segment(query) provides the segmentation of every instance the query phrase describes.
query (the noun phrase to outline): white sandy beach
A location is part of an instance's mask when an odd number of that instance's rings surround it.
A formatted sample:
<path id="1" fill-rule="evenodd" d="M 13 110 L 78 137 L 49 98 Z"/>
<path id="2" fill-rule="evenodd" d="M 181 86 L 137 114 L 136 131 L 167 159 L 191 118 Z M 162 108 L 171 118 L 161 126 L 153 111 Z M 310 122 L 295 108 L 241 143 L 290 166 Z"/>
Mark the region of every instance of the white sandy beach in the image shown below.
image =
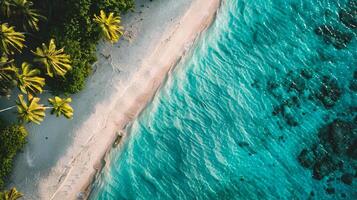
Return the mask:
<path id="1" fill-rule="evenodd" d="M 153 97 L 170 71 L 187 51 L 199 35 L 212 22 L 221 0 L 157 0 L 153 1 L 137 0 L 136 4 L 137 10 L 123 17 L 124 24 L 127 32 L 122 40 L 117 45 L 101 44 L 98 48 L 98 61 L 94 67 L 94 73 L 89 79 L 86 87 L 82 93 L 73 96 L 73 106 L 75 110 L 75 118 L 70 121 L 49 116 L 40 126 L 33 125 L 29 127 L 29 141 L 24 150 L 17 158 L 11 180 L 11 185 L 14 185 L 25 194 L 26 199 L 46 199 L 64 200 L 77 199 L 79 194 L 86 191 L 98 170 L 100 170 L 102 161 L 106 154 L 111 148 L 116 137 L 116 133 L 121 130 L 136 117 Z M 126 138 L 125 134 L 122 141 Z"/>

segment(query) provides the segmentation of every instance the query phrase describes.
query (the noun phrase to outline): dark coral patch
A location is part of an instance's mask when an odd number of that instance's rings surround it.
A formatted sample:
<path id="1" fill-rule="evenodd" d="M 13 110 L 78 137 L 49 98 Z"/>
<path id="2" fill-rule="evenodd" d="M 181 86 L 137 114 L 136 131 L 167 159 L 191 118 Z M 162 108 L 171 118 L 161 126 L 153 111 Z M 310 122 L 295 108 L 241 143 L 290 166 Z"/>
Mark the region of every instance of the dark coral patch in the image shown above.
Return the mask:
<path id="1" fill-rule="evenodd" d="M 353 29 L 357 28 L 357 10 L 341 10 L 339 13 L 339 18 L 342 23 L 346 26 Z"/>
<path id="2" fill-rule="evenodd" d="M 353 37 L 354 36 L 350 33 L 347 33 L 343 32 L 332 26 L 328 25 L 322 25 L 315 28 L 315 34 L 316 34 L 322 37 L 326 44 L 331 44 L 337 49 L 341 49 L 346 48 L 348 44 L 352 41 Z"/>
<path id="3" fill-rule="evenodd" d="M 333 107 L 340 98 L 342 94 L 342 91 L 339 86 L 336 80 L 330 77 L 326 76 L 324 76 L 319 90 L 316 95 L 317 98 L 327 109 Z"/>
<path id="4" fill-rule="evenodd" d="M 353 179 L 353 175 L 350 173 L 346 173 L 341 176 L 341 181 L 346 184 L 348 185 L 352 185 Z"/>
<path id="5" fill-rule="evenodd" d="M 341 10 L 340 10 L 339 14 L 339 18 L 342 23 L 346 26 L 350 28 L 355 29 L 357 26 L 357 1 L 355 0 L 350 0 L 348 3 L 346 8 Z"/>
<path id="6" fill-rule="evenodd" d="M 318 134 L 319 142 L 313 145 L 310 149 L 306 148 L 301 151 L 297 158 L 300 164 L 304 167 L 312 170 L 314 179 L 320 180 L 337 170 L 344 169 L 344 163 L 346 163 L 346 156 L 355 159 L 351 156 L 356 148 L 357 138 L 357 125 L 352 121 L 354 120 L 348 121 L 337 119 L 332 122 L 328 124 L 320 129 Z M 344 175 L 342 180 L 347 184 L 351 182 L 352 174 L 346 173 L 349 175 Z"/>

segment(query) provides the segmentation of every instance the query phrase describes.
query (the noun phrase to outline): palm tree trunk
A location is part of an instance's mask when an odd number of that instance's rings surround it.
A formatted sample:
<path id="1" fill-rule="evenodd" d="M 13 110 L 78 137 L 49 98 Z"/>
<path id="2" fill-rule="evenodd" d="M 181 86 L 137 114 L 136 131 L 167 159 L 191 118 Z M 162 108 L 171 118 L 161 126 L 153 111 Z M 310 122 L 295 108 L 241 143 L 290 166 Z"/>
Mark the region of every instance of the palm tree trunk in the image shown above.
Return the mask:
<path id="1" fill-rule="evenodd" d="M 16 107 L 17 106 L 13 106 L 3 109 L 0 110 L 0 113 L 5 111 L 10 110 Z"/>

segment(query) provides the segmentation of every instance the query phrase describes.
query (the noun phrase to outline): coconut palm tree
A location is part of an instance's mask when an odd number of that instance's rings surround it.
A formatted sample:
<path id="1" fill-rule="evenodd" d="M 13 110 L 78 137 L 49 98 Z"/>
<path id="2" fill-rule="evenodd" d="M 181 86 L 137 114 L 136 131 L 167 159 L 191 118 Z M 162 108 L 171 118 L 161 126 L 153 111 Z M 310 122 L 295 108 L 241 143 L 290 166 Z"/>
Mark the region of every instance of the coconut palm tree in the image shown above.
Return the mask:
<path id="1" fill-rule="evenodd" d="M 57 96 L 53 98 L 49 98 L 48 100 L 53 107 L 51 113 L 52 114 L 56 114 L 57 117 L 61 115 L 64 115 L 66 118 L 71 119 L 73 116 L 73 108 L 71 107 L 69 103 L 73 100 L 70 98 L 63 99 Z"/>
<path id="2" fill-rule="evenodd" d="M 0 3 L 0 10 L 3 16 L 4 15 L 6 17 L 10 17 L 11 13 L 11 9 L 12 1 L 10 0 L 1 0 Z"/>
<path id="3" fill-rule="evenodd" d="M 121 18 L 118 16 L 114 16 L 114 13 L 109 13 L 108 17 L 105 12 L 102 9 L 99 16 L 95 15 L 94 16 L 94 20 L 99 26 L 103 35 L 106 39 L 112 43 L 114 43 L 118 41 L 123 34 L 123 28 L 120 24 L 121 22 Z"/>
<path id="4" fill-rule="evenodd" d="M 12 74 L 15 70 L 12 65 L 10 65 L 13 61 L 13 59 L 7 59 L 9 58 L 5 55 L 4 55 L 0 57 L 0 80 L 11 80 L 12 78 L 11 76 Z"/>
<path id="5" fill-rule="evenodd" d="M 21 50 L 24 46 L 25 37 L 23 33 L 17 32 L 15 30 L 13 26 L 10 26 L 6 23 L 2 23 L 0 26 L 0 49 L 7 54 L 14 54 L 13 49 L 17 50 L 17 51 L 21 52 Z"/>
<path id="6" fill-rule="evenodd" d="M 69 103 L 73 100 L 70 98 L 63 99 L 59 97 L 49 98 L 48 100 L 52 107 L 46 107 L 40 103 L 39 105 L 40 98 L 32 96 L 31 94 L 28 94 L 28 101 L 25 100 L 23 95 L 20 94 L 17 101 L 15 106 L 13 106 L 0 110 L 0 113 L 6 111 L 10 110 L 17 107 L 19 122 L 33 122 L 39 124 L 44 120 L 45 114 L 46 109 L 52 109 L 50 114 L 56 114 L 57 117 L 61 115 L 71 120 L 73 116 L 73 109 Z"/>
<path id="7" fill-rule="evenodd" d="M 37 31 L 39 30 L 38 24 L 40 19 L 45 19 L 45 17 L 39 14 L 37 10 L 32 8 L 33 4 L 33 2 L 26 0 L 12 0 L 13 4 L 13 9 L 14 18 L 19 20 L 22 22 L 23 26 L 24 29 L 27 30 L 27 28 L 30 28 Z"/>
<path id="8" fill-rule="evenodd" d="M 22 197 L 23 195 L 22 193 L 18 192 L 16 188 L 12 188 L 8 191 L 5 191 L 1 193 L 0 194 L 0 200 L 16 200 Z"/>
<path id="9" fill-rule="evenodd" d="M 18 101 L 16 102 L 17 106 L 18 116 L 20 122 L 33 122 L 37 124 L 40 124 L 43 120 L 45 116 L 45 112 L 46 108 L 41 104 L 39 104 L 40 98 L 36 97 L 33 97 L 30 93 L 28 96 L 28 100 L 27 102 L 24 98 L 22 94 L 18 95 Z"/>
<path id="10" fill-rule="evenodd" d="M 41 73 L 39 69 L 31 69 L 29 64 L 25 62 L 21 64 L 21 72 L 16 71 L 17 80 L 17 84 L 22 93 L 33 93 L 31 94 L 37 93 L 42 93 L 43 89 L 42 89 L 45 84 L 45 79 L 41 77 L 37 76 Z"/>
<path id="11" fill-rule="evenodd" d="M 11 89 L 15 84 L 14 74 L 16 70 L 11 64 L 14 61 L 9 59 L 8 59 L 6 55 L 4 55 L 0 57 L 0 95 L 3 96 L 9 95 L 11 91 Z"/>
<path id="12" fill-rule="evenodd" d="M 37 47 L 36 51 L 32 51 L 32 53 L 37 57 L 33 60 L 40 63 L 41 63 L 45 66 L 47 73 L 51 78 L 55 75 L 63 76 L 72 68 L 70 64 L 71 63 L 70 58 L 70 56 L 64 53 L 64 48 L 58 49 L 57 51 L 54 39 L 51 39 L 48 47 L 43 43 L 41 48 Z"/>

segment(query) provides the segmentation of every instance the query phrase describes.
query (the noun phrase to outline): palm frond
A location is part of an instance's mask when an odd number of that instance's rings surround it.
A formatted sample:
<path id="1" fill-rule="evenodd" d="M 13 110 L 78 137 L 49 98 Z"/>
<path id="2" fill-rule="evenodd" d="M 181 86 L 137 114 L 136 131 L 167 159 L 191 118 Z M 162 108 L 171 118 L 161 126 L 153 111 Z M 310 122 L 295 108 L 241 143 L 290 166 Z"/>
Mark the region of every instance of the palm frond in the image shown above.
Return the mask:
<path id="1" fill-rule="evenodd" d="M 114 16 L 114 13 L 109 13 L 108 17 L 105 12 L 102 9 L 99 16 L 95 15 L 94 16 L 94 20 L 99 26 L 101 30 L 102 34 L 106 39 L 112 43 L 114 43 L 118 41 L 123 34 L 123 28 L 120 24 L 121 22 L 121 18 L 118 16 Z"/>
<path id="2" fill-rule="evenodd" d="M 40 98 L 36 97 L 31 96 L 33 95 L 28 95 L 28 100 L 26 101 L 23 96 L 22 94 L 18 95 L 17 107 L 18 113 L 18 117 L 20 122 L 33 122 L 37 124 L 40 124 L 43 120 L 45 116 L 45 112 L 46 108 L 41 104 L 39 104 Z"/>
<path id="3" fill-rule="evenodd" d="M 53 97 L 55 98 L 49 98 L 48 100 L 53 107 L 52 111 L 51 112 L 52 114 L 56 114 L 57 117 L 61 115 L 64 115 L 66 118 L 71 119 L 73 116 L 73 109 L 70 105 L 69 103 L 73 100 L 70 98 L 63 99 L 57 96 Z"/>
<path id="4" fill-rule="evenodd" d="M 13 26 L 10 26 L 6 23 L 4 23 L 0 25 L 0 49 L 7 54 L 12 54 L 15 52 L 12 50 L 18 50 L 16 51 L 21 52 L 22 48 L 26 45 L 24 45 L 25 37 L 23 33 L 17 32 L 15 30 Z"/>
<path id="5" fill-rule="evenodd" d="M 54 39 L 51 39 L 48 47 L 44 44 L 42 44 L 42 48 L 36 48 L 36 51 L 32 51 L 32 52 L 36 57 L 33 61 L 38 62 L 44 65 L 49 76 L 52 77 L 55 75 L 64 76 L 67 72 L 68 71 L 72 69 L 71 65 L 70 56 L 64 53 L 64 48 L 58 49 L 57 51 Z"/>
<path id="6" fill-rule="evenodd" d="M 45 79 L 41 77 L 37 76 L 40 74 L 40 70 L 38 69 L 31 69 L 29 64 L 25 62 L 23 62 L 21 68 L 21 72 L 16 73 L 17 75 L 18 83 L 17 83 L 20 90 L 24 93 L 31 93 L 33 94 L 38 93 L 42 93 L 43 89 L 43 87 L 45 84 Z"/>

